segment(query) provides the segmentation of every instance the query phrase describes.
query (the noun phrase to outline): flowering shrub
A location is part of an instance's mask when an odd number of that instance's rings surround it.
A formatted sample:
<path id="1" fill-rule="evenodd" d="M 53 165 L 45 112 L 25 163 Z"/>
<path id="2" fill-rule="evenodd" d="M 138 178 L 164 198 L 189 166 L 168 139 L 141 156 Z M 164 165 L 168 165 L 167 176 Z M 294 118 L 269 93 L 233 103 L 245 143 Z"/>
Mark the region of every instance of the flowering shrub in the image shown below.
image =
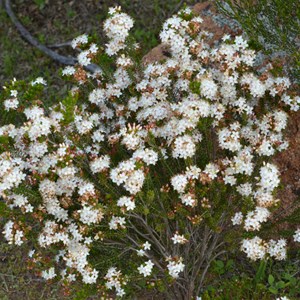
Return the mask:
<path id="1" fill-rule="evenodd" d="M 78 279 L 87 284 L 98 283 L 97 288 L 101 293 L 115 291 L 117 297 L 147 287 L 157 289 L 172 299 L 195 299 L 199 294 L 211 262 L 226 251 L 225 242 L 229 233 L 241 239 L 240 249 L 252 260 L 269 258 L 286 259 L 287 240 L 267 240 L 259 236 L 259 230 L 270 218 L 279 201 L 275 195 L 280 182 L 278 169 L 271 161 L 272 155 L 289 147 L 283 136 L 288 118 L 287 110 L 299 110 L 300 97 L 294 94 L 289 78 L 273 76 L 271 63 L 260 75 L 255 68 L 255 53 L 241 36 L 233 38 L 227 35 L 214 47 L 210 47 L 210 34 L 201 30 L 201 18 L 186 8 L 165 22 L 160 38 L 169 48 L 169 59 L 143 66 L 138 56 L 140 47 L 128 36 L 134 21 L 118 8 L 112 8 L 103 26 L 109 40 L 103 48 L 93 44 L 88 36 L 82 35 L 72 42 L 73 48 L 80 48 L 77 67 L 66 67 L 61 73 L 75 84 L 66 98 L 51 107 L 44 107 L 41 100 L 44 80 L 39 77 L 26 88 L 23 83 L 14 81 L 4 89 L 2 99 L 7 120 L 14 119 L 14 125 L 7 122 L 0 129 L 0 194 L 10 210 L 6 214 L 9 218 L 2 233 L 10 244 L 22 245 L 26 240 L 33 246 L 28 258 L 44 279 L 61 279 L 67 284 Z M 92 75 L 83 68 L 91 63 L 99 64 L 99 70 Z M 111 266 L 106 269 L 98 268 L 108 259 Z M 300 241 L 298 229 L 294 236 L 295 241 Z M 234 226 L 241 226 L 244 230 L 235 230 Z"/>

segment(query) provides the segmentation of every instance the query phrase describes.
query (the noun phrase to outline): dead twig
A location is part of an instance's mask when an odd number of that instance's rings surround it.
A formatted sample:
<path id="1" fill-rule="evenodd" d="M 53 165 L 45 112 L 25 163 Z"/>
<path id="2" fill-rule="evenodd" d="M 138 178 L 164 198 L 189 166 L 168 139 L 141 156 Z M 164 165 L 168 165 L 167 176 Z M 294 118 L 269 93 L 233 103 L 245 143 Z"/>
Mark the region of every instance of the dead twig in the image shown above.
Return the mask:
<path id="1" fill-rule="evenodd" d="M 5 10 L 8 15 L 15 26 L 18 30 L 22 37 L 32 45 L 37 48 L 45 54 L 50 57 L 54 60 L 62 64 L 67 65 L 73 65 L 77 64 L 77 59 L 73 57 L 69 57 L 61 55 L 52 50 L 48 48 L 44 45 L 38 42 L 38 40 L 33 37 L 29 32 L 19 21 L 13 11 L 11 7 L 11 3 L 10 0 L 5 0 Z M 93 64 L 89 65 L 85 67 L 86 70 L 94 73 L 96 71 L 100 69 L 97 65 Z"/>
<path id="2" fill-rule="evenodd" d="M 49 45 L 46 46 L 49 48 L 55 48 L 70 47 L 71 45 L 71 41 L 66 41 L 68 42 L 57 43 Z"/>

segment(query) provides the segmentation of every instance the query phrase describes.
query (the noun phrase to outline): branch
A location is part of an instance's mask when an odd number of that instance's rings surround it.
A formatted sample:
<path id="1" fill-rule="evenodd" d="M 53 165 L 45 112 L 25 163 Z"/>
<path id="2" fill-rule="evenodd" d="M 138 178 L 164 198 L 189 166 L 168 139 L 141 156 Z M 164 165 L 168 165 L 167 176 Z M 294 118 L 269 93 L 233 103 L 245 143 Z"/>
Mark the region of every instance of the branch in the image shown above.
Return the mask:
<path id="1" fill-rule="evenodd" d="M 33 37 L 25 27 L 21 24 L 12 10 L 10 0 L 6 0 L 5 3 L 5 8 L 6 12 L 10 18 L 13 23 L 16 27 L 23 38 L 32 45 L 37 48 L 45 54 L 50 57 L 54 60 L 62 64 L 67 65 L 74 65 L 77 63 L 77 59 L 73 57 L 67 57 L 59 54 L 46 47 L 46 46 L 38 42 L 38 40 Z M 94 72 L 101 69 L 95 64 L 91 64 L 85 67 L 88 71 L 95 73 Z"/>
<path id="2" fill-rule="evenodd" d="M 46 46 L 49 48 L 55 48 L 70 47 L 71 45 L 71 41 L 66 41 L 68 42 L 57 43 L 49 45 Z"/>

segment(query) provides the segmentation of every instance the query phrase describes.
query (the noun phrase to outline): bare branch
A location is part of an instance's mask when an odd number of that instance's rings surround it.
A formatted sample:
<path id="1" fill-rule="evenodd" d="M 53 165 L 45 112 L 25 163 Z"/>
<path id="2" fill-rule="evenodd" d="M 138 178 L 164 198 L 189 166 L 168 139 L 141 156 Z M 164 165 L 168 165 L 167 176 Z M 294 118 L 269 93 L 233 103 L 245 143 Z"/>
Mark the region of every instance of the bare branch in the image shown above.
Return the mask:
<path id="1" fill-rule="evenodd" d="M 71 45 L 71 41 L 66 41 L 68 42 L 57 43 L 49 45 L 46 46 L 49 48 L 55 48 L 70 47 Z"/>
<path id="2" fill-rule="evenodd" d="M 17 18 L 12 9 L 10 0 L 5 0 L 5 9 L 8 15 L 13 23 L 16 27 L 23 38 L 32 45 L 37 48 L 45 54 L 50 57 L 54 60 L 62 64 L 67 65 L 73 65 L 77 64 L 77 59 L 73 57 L 67 57 L 59 54 L 52 50 L 48 48 L 44 45 L 38 42 L 38 40 L 33 37 L 29 32 L 20 22 Z M 94 73 L 96 71 L 101 69 L 98 66 L 94 64 L 89 64 L 91 65 L 85 66 L 86 70 Z"/>

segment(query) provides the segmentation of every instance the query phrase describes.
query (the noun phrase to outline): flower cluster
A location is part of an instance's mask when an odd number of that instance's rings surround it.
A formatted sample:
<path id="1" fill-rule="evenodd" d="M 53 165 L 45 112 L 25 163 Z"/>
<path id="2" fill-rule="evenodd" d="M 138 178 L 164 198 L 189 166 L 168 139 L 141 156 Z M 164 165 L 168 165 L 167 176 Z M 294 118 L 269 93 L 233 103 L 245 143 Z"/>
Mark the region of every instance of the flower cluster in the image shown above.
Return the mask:
<path id="1" fill-rule="evenodd" d="M 138 272 L 144 276 L 145 277 L 149 276 L 151 273 L 154 265 L 151 260 L 148 260 L 147 262 L 138 267 Z"/>
<path id="2" fill-rule="evenodd" d="M 180 273 L 184 270 L 185 265 L 182 262 L 182 257 L 181 257 L 177 259 L 168 258 L 168 266 L 167 264 L 168 271 L 171 277 L 176 278 L 178 278 Z"/>
<path id="3" fill-rule="evenodd" d="M 284 260 L 286 257 L 286 240 L 282 239 L 278 240 L 277 242 L 273 240 L 271 240 L 267 243 L 262 240 L 261 238 L 257 237 L 256 237 L 252 239 L 245 239 L 242 244 L 242 250 L 247 253 L 247 255 L 250 259 L 255 260 L 261 259 L 265 258 L 267 254 L 271 257 L 273 257 L 278 260 Z"/>
<path id="4" fill-rule="evenodd" d="M 118 296 L 121 297 L 125 295 L 125 290 L 121 287 L 126 284 L 126 281 L 123 279 L 121 271 L 117 270 L 115 267 L 111 267 L 108 271 L 104 278 L 106 280 L 105 285 L 109 290 L 115 288 L 117 297 Z"/>
<path id="5" fill-rule="evenodd" d="M 121 12 L 120 6 L 115 8 L 110 8 L 109 11 L 110 18 L 105 21 L 104 26 L 104 30 L 106 34 L 110 41 L 106 46 L 106 53 L 111 56 L 117 54 L 121 50 L 125 48 L 125 42 L 130 30 L 133 26 L 133 19 L 126 14 Z"/>

